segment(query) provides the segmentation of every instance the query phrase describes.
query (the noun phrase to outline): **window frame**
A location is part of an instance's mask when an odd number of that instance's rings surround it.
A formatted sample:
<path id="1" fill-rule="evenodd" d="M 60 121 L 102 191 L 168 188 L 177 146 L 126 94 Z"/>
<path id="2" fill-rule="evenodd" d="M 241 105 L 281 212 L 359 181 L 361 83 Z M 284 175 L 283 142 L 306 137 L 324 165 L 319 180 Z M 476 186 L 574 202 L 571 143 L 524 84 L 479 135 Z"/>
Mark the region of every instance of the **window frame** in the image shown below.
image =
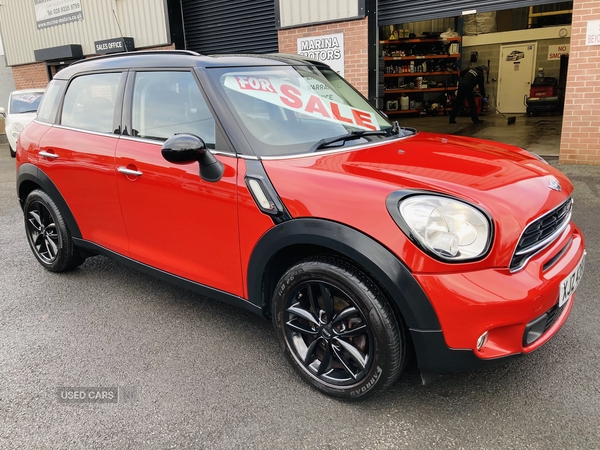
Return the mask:
<path id="1" fill-rule="evenodd" d="M 154 139 L 132 135 L 133 123 L 134 90 L 136 81 L 136 76 L 138 73 L 159 72 L 169 72 L 173 73 L 180 72 L 190 73 L 197 86 L 201 96 L 214 120 L 215 132 L 215 149 L 210 149 L 212 153 L 231 155 L 236 153 L 232 148 L 223 130 L 222 125 L 216 112 L 193 67 L 140 67 L 138 68 L 130 68 L 125 89 L 121 120 L 123 133 L 122 136 L 128 139 L 137 140 L 162 146 L 164 142 L 163 140 Z"/>
<path id="2" fill-rule="evenodd" d="M 121 112 L 123 105 L 123 100 L 127 78 L 127 70 L 119 69 L 107 70 L 84 72 L 79 73 L 69 79 L 63 91 L 59 107 L 56 112 L 55 125 L 79 131 L 97 134 L 110 135 L 120 135 L 122 130 L 121 121 Z M 117 73 L 121 75 L 115 95 L 113 110 L 113 115 L 112 132 L 104 132 L 77 127 L 70 125 L 66 125 L 62 123 L 63 112 L 66 96 L 73 82 L 77 79 L 86 76 L 109 74 Z"/>

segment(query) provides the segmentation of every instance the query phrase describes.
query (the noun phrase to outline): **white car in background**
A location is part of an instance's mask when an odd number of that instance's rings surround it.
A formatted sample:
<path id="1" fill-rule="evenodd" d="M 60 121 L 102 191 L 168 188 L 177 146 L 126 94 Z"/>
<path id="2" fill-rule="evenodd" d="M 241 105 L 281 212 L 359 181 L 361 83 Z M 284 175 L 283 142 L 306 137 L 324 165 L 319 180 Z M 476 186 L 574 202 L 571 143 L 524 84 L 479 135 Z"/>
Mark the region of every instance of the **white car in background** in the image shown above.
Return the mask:
<path id="1" fill-rule="evenodd" d="M 0 106 L 0 114 L 4 115 L 5 119 L 5 128 L 6 134 L 9 144 L 10 153 L 12 157 L 16 157 L 16 142 L 20 132 L 32 121 L 37 117 L 37 110 L 43 95 L 45 89 L 26 89 L 11 92 L 8 103 L 8 111 Z"/>

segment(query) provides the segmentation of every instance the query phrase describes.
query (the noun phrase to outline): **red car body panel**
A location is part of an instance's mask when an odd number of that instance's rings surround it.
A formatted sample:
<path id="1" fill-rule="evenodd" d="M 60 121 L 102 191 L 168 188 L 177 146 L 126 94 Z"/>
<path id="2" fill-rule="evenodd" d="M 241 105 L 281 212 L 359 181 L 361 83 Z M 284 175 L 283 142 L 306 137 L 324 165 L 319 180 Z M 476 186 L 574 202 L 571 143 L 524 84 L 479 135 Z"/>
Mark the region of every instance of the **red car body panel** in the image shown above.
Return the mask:
<path id="1" fill-rule="evenodd" d="M 473 139 L 420 133 L 416 136 L 358 150 L 297 158 L 264 161 L 266 170 L 293 217 L 319 217 L 345 223 L 370 235 L 394 251 L 413 272 L 450 272 L 492 267 L 507 267 L 521 233 L 527 224 L 568 198 L 572 191 L 572 185 L 564 175 L 549 165 L 526 154 L 514 152 L 514 147 Z M 412 244 L 391 219 L 383 201 L 392 192 L 403 189 L 422 190 L 445 193 L 479 206 L 488 212 L 495 220 L 495 232 L 494 245 L 487 257 L 478 262 L 459 264 L 448 264 L 429 257 Z M 556 177 L 564 188 L 559 192 L 549 189 L 548 181 Z M 512 203 L 505 199 L 516 199 Z"/>
<path id="2" fill-rule="evenodd" d="M 35 123 L 35 126 L 48 131 L 39 140 L 39 149 L 31 148 L 26 156 L 50 177 L 62 195 L 77 220 L 83 238 L 124 255 L 129 256 L 129 243 L 122 215 L 117 189 L 116 171 L 114 165 L 114 156 L 118 138 L 71 130 L 67 132 L 63 129 Z M 57 154 L 57 159 L 41 157 L 36 150 Z"/>
<path id="3" fill-rule="evenodd" d="M 549 165 L 511 147 L 478 140 L 422 133 L 404 140 L 351 151 L 297 158 L 263 161 L 267 172 L 293 217 L 318 217 L 347 224 L 372 236 L 396 254 L 410 269 L 430 300 L 437 314 L 448 346 L 455 349 L 474 349 L 478 337 L 488 330 L 488 341 L 478 354 L 479 358 L 492 358 L 531 351 L 546 342 L 561 326 L 556 325 L 530 347 L 523 347 L 522 338 L 526 325 L 556 304 L 559 293 L 559 284 L 576 266 L 583 256 L 584 244 L 582 235 L 572 222 L 555 242 L 533 257 L 523 270 L 512 274 L 508 267 L 522 230 L 531 222 L 567 199 L 572 194 L 572 186 L 566 177 Z M 477 262 L 454 264 L 436 260 L 415 246 L 391 218 L 382 200 L 394 191 L 407 189 L 442 192 L 480 206 L 494 218 L 495 240 L 488 256 Z M 568 250 L 556 265 L 546 272 L 541 269 L 543 265 L 566 246 Z M 560 192 L 550 189 L 547 184 L 552 177 L 558 178 L 563 188 Z M 565 321 L 571 309 L 568 305 L 557 322 Z"/>
<path id="4" fill-rule="evenodd" d="M 117 147 L 115 168 L 124 167 L 142 172 L 139 177 L 118 173 L 117 178 L 118 193 L 130 243 L 130 254 L 133 259 L 168 272 L 239 296 L 243 295 L 239 242 L 237 202 L 237 158 L 218 157 L 225 167 L 224 175 L 217 184 L 201 180 L 197 164 L 178 165 L 166 162 L 162 155 L 160 143 L 147 143 L 136 140 L 120 139 Z"/>
<path id="5" fill-rule="evenodd" d="M 478 337 L 488 330 L 488 343 L 478 355 L 483 358 L 495 358 L 509 354 L 530 352 L 541 345 L 553 334 L 550 330 L 545 338 L 534 342 L 531 346 L 523 347 L 522 342 L 523 333 L 527 324 L 547 311 L 555 305 L 559 296 L 559 284 L 575 267 L 582 257 L 584 250 L 583 239 L 579 231 L 574 227 L 569 227 L 555 243 L 530 260 L 524 269 L 515 273 L 510 273 L 508 269 L 488 269 L 458 273 L 436 274 L 415 274 L 415 277 L 427 294 L 440 320 L 446 342 L 450 348 L 474 348 Z M 543 265 L 571 241 L 570 245 L 562 258 L 545 273 L 542 269 Z M 562 314 L 564 321 L 569 312 L 567 308 Z"/>
<path id="6" fill-rule="evenodd" d="M 239 163 L 238 182 L 238 201 L 239 221 L 240 255 L 244 285 L 244 298 L 249 299 L 247 274 L 249 273 L 249 267 L 250 259 L 255 248 L 256 244 L 265 233 L 274 226 L 272 219 L 268 216 L 264 214 L 257 208 L 256 204 L 245 183 L 246 163 L 242 158 Z"/>

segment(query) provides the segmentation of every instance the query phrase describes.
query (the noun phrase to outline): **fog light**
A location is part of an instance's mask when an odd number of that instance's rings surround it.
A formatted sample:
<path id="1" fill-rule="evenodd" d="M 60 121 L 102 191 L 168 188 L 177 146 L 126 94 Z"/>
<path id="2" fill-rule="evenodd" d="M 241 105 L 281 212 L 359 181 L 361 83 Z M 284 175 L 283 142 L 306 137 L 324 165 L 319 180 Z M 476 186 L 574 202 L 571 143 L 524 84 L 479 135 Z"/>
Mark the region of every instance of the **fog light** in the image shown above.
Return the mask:
<path id="1" fill-rule="evenodd" d="M 487 340 L 488 332 L 486 331 L 478 338 L 477 342 L 476 347 L 478 351 L 481 350 L 481 349 L 486 342 Z"/>

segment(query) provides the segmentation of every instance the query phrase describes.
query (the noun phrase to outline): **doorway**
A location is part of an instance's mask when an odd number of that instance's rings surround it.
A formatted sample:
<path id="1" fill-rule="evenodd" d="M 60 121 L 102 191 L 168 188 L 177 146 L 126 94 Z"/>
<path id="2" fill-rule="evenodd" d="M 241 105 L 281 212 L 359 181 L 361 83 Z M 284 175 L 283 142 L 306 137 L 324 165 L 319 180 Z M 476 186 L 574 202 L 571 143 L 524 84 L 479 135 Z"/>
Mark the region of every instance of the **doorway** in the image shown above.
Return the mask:
<path id="1" fill-rule="evenodd" d="M 520 44 L 506 45 L 501 46 L 500 53 L 498 81 L 498 98 L 497 105 L 499 109 L 505 113 L 526 113 L 525 97 L 529 95 L 531 84 L 534 77 L 537 51 L 537 43 L 534 42 Z"/>

